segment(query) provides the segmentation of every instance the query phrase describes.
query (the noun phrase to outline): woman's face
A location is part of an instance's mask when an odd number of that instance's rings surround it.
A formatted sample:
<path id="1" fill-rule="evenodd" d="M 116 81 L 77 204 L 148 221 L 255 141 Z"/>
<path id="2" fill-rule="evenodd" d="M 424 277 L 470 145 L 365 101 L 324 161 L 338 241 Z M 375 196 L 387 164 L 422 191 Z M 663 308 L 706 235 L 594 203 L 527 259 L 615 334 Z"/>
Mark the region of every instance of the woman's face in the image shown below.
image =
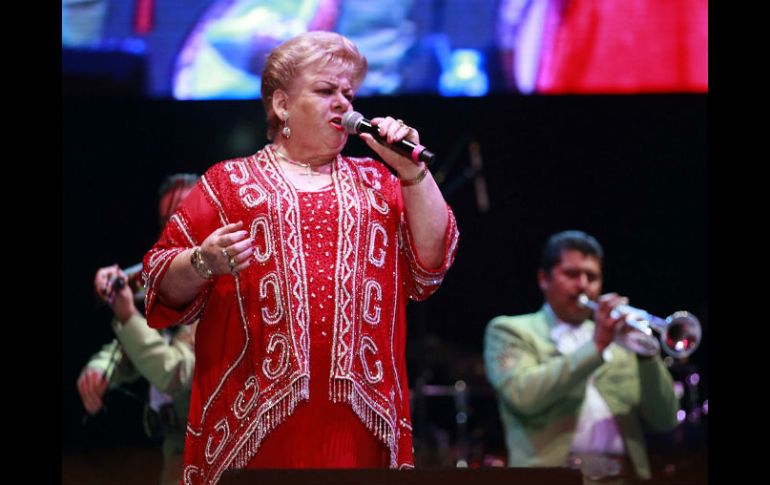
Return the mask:
<path id="1" fill-rule="evenodd" d="M 341 122 L 342 116 L 352 110 L 353 88 L 348 72 L 337 66 L 326 66 L 320 67 L 309 66 L 292 83 L 288 90 L 287 110 L 289 114 L 288 125 L 291 129 L 291 138 L 285 141 L 300 153 L 310 156 L 317 156 L 329 154 L 335 155 L 341 151 L 347 141 L 348 135 Z"/>

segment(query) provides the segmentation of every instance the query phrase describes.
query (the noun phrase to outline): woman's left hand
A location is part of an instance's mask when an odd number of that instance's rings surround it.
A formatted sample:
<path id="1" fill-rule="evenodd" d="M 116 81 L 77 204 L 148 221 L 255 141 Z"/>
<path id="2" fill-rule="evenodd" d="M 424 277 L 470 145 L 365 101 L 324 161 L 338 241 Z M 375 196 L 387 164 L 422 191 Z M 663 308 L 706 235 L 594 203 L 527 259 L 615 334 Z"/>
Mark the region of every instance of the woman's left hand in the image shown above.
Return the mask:
<path id="1" fill-rule="evenodd" d="M 397 172 L 399 177 L 403 179 L 410 179 L 418 175 L 422 170 L 424 166 L 422 162 L 416 164 L 411 158 L 402 155 L 378 142 L 369 133 L 362 133 L 360 136 L 367 144 L 374 151 L 390 166 Z M 378 127 L 379 133 L 389 143 L 397 142 L 404 139 L 408 140 L 419 145 L 419 132 L 414 128 L 410 127 L 400 120 L 388 116 L 386 117 L 378 117 L 371 119 L 372 125 Z"/>

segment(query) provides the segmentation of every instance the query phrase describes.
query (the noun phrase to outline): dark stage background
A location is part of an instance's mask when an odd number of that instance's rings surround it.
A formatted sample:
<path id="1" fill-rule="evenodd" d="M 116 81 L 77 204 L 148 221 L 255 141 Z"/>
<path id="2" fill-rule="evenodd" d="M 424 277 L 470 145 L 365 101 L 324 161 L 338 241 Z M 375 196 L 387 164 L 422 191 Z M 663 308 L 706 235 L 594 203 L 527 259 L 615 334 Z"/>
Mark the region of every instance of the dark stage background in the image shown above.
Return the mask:
<path id="1" fill-rule="evenodd" d="M 630 296 L 632 304 L 664 317 L 680 309 L 696 313 L 704 327 L 703 344 L 690 361 L 701 377 L 694 400 L 700 404 L 708 398 L 708 320 L 709 253 L 707 94 L 617 96 L 491 96 L 483 98 L 400 97 L 359 99 L 355 109 L 370 117 L 388 113 L 420 129 L 422 142 L 437 153 L 439 162 L 433 168 L 456 215 L 461 233 L 456 262 L 439 291 L 425 303 L 410 305 L 409 356 L 410 384 L 425 397 L 415 400 L 415 449 L 423 462 L 451 466 L 458 454 L 468 455 L 474 464 L 491 464 L 484 457 L 505 455 L 495 404 L 484 379 L 480 355 L 485 324 L 496 315 L 535 311 L 542 301 L 535 277 L 541 247 L 549 234 L 568 228 L 582 229 L 596 236 L 606 249 L 605 289 Z M 117 263 L 124 267 L 138 262 L 157 237 L 157 188 L 164 176 L 178 171 L 201 173 L 214 162 L 254 152 L 265 143 L 264 113 L 260 101 L 179 102 L 156 100 L 66 99 L 63 102 L 63 281 L 62 452 L 77 452 L 148 443 L 141 430 L 142 404 L 124 393 L 110 393 L 107 412 L 86 421 L 75 387 L 76 376 L 89 357 L 112 337 L 108 311 L 98 306 L 92 294 L 92 277 L 99 266 Z M 479 142 L 490 203 L 488 212 L 480 212 L 469 167 L 468 142 Z M 704 449 L 705 434 L 681 432 L 652 442 L 663 454 L 677 445 Z M 467 383 L 468 423 L 458 426 L 454 397 L 439 395 L 461 378 Z M 350 140 L 346 154 L 367 154 L 368 149 L 358 140 Z M 144 390 L 139 384 L 129 389 L 141 397 Z M 458 440 L 464 436 L 470 449 L 461 449 Z"/>

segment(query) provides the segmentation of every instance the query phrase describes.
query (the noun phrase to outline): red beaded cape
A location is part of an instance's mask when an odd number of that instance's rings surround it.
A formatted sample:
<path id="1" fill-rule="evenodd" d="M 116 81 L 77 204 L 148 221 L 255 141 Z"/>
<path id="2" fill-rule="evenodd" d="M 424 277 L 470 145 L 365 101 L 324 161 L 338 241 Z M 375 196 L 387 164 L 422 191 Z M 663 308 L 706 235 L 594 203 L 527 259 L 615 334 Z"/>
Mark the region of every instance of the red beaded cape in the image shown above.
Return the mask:
<path id="1" fill-rule="evenodd" d="M 264 439 L 308 400 L 322 399 L 347 404 L 372 435 L 388 450 L 389 468 L 413 467 L 412 434 L 405 358 L 406 308 L 407 299 L 424 300 L 437 289 L 454 259 L 459 234 L 451 208 L 445 236 L 445 255 L 439 268 L 426 268 L 418 259 L 406 221 L 400 186 L 396 177 L 379 161 L 338 156 L 332 166 L 332 185 L 336 200 L 334 273 L 332 279 L 330 358 L 326 396 L 310 388 L 311 340 L 317 337 L 311 317 L 310 279 L 319 276 L 313 268 L 314 249 L 304 247 L 298 192 L 285 176 L 271 145 L 252 156 L 223 161 L 210 168 L 172 217 L 158 241 L 144 257 L 144 274 L 147 286 L 146 307 L 149 326 L 158 328 L 200 320 L 196 336 L 196 361 L 185 447 L 184 484 L 216 483 L 225 469 L 245 467 L 254 457 Z M 171 309 L 157 299 L 157 288 L 173 258 L 183 250 L 200 244 L 217 227 L 242 220 L 255 242 L 252 264 L 237 276 L 225 275 L 214 277 L 191 303 L 182 309 Z"/>

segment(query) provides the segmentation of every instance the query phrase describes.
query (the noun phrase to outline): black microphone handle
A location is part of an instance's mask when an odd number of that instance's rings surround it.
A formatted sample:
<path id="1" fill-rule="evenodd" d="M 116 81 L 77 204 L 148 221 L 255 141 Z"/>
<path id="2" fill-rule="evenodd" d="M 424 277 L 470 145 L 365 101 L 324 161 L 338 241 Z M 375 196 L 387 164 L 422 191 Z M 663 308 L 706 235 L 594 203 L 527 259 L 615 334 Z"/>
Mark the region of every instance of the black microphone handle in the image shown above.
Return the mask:
<path id="1" fill-rule="evenodd" d="M 373 136 L 377 141 L 411 159 L 416 148 L 421 149 L 417 158 L 427 164 L 433 163 L 435 159 L 435 154 L 423 146 L 404 139 L 393 143 L 388 143 L 387 138 L 380 135 L 378 129 L 367 120 L 363 118 L 357 122 L 356 128 L 358 132 L 365 132 Z"/>

